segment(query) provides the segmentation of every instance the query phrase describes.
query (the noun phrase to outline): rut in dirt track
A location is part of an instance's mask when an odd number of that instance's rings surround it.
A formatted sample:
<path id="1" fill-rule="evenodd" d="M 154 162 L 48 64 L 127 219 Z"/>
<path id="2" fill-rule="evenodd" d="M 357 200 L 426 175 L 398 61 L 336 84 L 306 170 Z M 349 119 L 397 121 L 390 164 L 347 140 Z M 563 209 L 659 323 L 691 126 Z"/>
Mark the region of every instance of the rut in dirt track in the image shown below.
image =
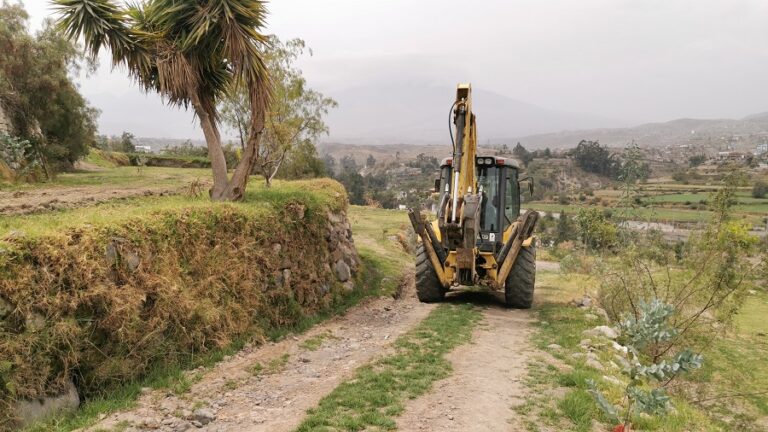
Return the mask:
<path id="1" fill-rule="evenodd" d="M 307 409 L 316 406 L 320 399 L 353 374 L 358 367 L 390 352 L 393 342 L 427 316 L 434 306 L 419 303 L 415 299 L 411 274 L 409 286 L 403 294 L 403 299 L 379 298 L 366 301 L 340 316 L 319 325 L 299 337 L 290 337 L 282 341 L 247 349 L 219 363 L 186 393 L 177 395 L 163 391 L 151 391 L 141 397 L 135 409 L 111 415 L 86 430 L 110 429 L 121 424 L 131 424 L 127 431 L 147 430 L 172 431 L 195 430 L 210 431 L 260 431 L 279 432 L 294 430 L 303 419 Z M 265 373 L 254 377 L 252 370 L 254 364 L 266 365 L 288 353 L 287 362 L 277 373 Z M 191 426 L 195 419 L 194 410 L 199 407 L 206 407 L 216 418 L 198 429 Z M 326 335 L 320 348 L 314 351 L 302 346 L 302 342 L 320 335 Z"/>
<path id="2" fill-rule="evenodd" d="M 88 430 L 109 429 L 129 424 L 127 431 L 157 430 L 166 432 L 192 430 L 212 431 L 281 432 L 292 431 L 301 423 L 308 409 L 316 406 L 320 399 L 353 375 L 358 367 L 393 352 L 392 343 L 426 317 L 435 305 L 416 302 L 411 276 L 401 300 L 379 298 L 366 301 L 340 316 L 319 325 L 301 336 L 246 349 L 218 364 L 211 371 L 190 371 L 205 374 L 188 392 L 178 395 L 165 391 L 147 391 L 140 399 L 135 409 L 110 415 Z M 524 430 L 514 418 L 512 407 L 520 403 L 525 396 L 524 378 L 527 364 L 535 351 L 527 343 L 531 330 L 532 312 L 505 309 L 500 298 L 477 292 L 450 293 L 446 302 L 474 304 L 482 308 L 483 318 L 474 331 L 472 341 L 447 354 L 454 371 L 446 379 L 436 382 L 427 394 L 407 402 L 405 411 L 398 421 L 399 431 L 453 431 Z M 275 359 L 284 358 L 288 360 L 278 371 L 253 376 L 253 364 L 267 365 Z M 325 336 L 319 350 L 308 349 L 304 342 L 320 335 Z M 202 406 L 211 416 L 200 424 L 194 411 Z"/>
<path id="3" fill-rule="evenodd" d="M 527 373 L 527 365 L 535 351 L 527 342 L 531 333 L 532 311 L 507 309 L 502 306 L 502 299 L 489 293 L 460 292 L 448 297 L 448 301 L 469 303 L 484 306 L 483 318 L 474 332 L 470 343 L 458 347 L 447 356 L 454 369 L 449 377 L 435 383 L 429 393 L 407 403 L 405 412 L 397 421 L 399 431 L 524 431 L 523 425 L 516 421 L 513 406 L 521 404 L 527 392 L 523 381 Z"/>

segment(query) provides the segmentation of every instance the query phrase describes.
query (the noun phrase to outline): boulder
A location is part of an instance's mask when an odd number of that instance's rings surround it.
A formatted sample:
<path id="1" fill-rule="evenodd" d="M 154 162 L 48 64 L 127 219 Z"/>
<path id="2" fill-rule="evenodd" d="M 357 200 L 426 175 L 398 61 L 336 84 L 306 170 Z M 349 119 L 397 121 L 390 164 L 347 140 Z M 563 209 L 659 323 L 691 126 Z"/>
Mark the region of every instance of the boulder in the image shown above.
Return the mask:
<path id="1" fill-rule="evenodd" d="M 205 425 L 215 420 L 216 416 L 212 410 L 207 408 L 201 408 L 194 411 L 193 415 L 193 419 L 203 425 Z"/>
<path id="2" fill-rule="evenodd" d="M 337 278 L 340 282 L 344 282 L 348 281 L 351 277 L 351 270 L 348 264 L 342 260 L 338 260 L 335 265 L 335 270 Z"/>
<path id="3" fill-rule="evenodd" d="M 588 330 L 584 330 L 583 334 L 588 337 L 604 337 L 613 340 L 617 338 L 619 334 L 616 330 L 608 326 L 602 325 L 604 326 L 598 326 Z"/>
<path id="4" fill-rule="evenodd" d="M 61 394 L 40 399 L 30 400 L 24 400 L 16 402 L 15 410 L 15 414 L 22 426 L 27 426 L 42 419 L 58 414 L 75 411 L 78 407 L 80 403 L 79 395 L 73 382 L 69 381 L 65 389 Z"/>

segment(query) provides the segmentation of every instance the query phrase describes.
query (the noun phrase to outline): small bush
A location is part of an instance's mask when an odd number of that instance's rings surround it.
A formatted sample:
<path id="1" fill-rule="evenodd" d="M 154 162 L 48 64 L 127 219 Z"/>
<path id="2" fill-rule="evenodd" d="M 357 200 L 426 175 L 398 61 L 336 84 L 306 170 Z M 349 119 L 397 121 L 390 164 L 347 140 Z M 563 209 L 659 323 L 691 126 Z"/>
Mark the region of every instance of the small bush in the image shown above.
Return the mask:
<path id="1" fill-rule="evenodd" d="M 754 183 L 752 190 L 752 197 L 760 199 L 765 198 L 768 193 L 768 183 L 760 180 Z"/>

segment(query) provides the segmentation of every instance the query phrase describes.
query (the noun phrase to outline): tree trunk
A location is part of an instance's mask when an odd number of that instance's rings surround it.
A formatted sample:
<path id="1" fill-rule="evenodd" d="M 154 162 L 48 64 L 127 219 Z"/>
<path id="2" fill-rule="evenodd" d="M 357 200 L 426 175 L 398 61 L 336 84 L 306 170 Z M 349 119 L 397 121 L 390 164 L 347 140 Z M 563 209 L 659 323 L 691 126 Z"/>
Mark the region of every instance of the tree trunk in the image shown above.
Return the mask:
<path id="1" fill-rule="evenodd" d="M 250 101 L 252 110 L 247 143 L 243 151 L 241 159 L 235 168 L 233 175 L 229 178 L 220 135 L 216 123 L 215 108 L 204 104 L 196 91 L 191 91 L 191 101 L 196 113 L 200 119 L 201 125 L 205 136 L 212 168 L 214 184 L 210 191 L 210 198 L 215 201 L 238 201 L 243 199 L 248 178 L 258 159 L 259 144 L 265 121 L 264 103 L 259 103 L 258 97 Z"/>
<path id="2" fill-rule="evenodd" d="M 213 186 L 209 192 L 211 199 L 216 201 L 227 200 L 226 194 L 228 183 L 227 167 L 221 142 L 220 135 L 213 116 L 205 109 L 196 93 L 192 92 L 192 103 L 201 125 L 205 137 L 208 150 L 208 155 L 210 160 L 213 173 Z"/>
<path id="3" fill-rule="evenodd" d="M 254 121 L 248 137 L 248 142 L 240 160 L 228 184 L 224 194 L 228 200 L 238 201 L 243 198 L 249 176 L 258 159 L 258 152 L 261 134 L 263 127 L 263 121 Z"/>

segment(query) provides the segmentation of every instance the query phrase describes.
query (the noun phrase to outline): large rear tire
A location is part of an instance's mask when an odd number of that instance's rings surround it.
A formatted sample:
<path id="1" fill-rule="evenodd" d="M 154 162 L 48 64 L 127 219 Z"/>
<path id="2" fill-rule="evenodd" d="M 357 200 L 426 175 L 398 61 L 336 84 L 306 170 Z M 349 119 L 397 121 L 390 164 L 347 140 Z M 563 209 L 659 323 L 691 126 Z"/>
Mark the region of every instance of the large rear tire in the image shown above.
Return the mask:
<path id="1" fill-rule="evenodd" d="M 425 250 L 423 245 L 419 244 L 417 248 L 416 255 L 415 283 L 418 299 L 422 302 L 430 303 L 443 301 L 447 290 L 442 286 L 434 270 L 428 255 Z"/>
<path id="2" fill-rule="evenodd" d="M 521 248 L 516 260 L 505 282 L 505 298 L 506 306 L 511 308 L 528 309 L 532 307 L 535 282 L 536 266 L 536 250 L 535 246 L 531 246 Z"/>

